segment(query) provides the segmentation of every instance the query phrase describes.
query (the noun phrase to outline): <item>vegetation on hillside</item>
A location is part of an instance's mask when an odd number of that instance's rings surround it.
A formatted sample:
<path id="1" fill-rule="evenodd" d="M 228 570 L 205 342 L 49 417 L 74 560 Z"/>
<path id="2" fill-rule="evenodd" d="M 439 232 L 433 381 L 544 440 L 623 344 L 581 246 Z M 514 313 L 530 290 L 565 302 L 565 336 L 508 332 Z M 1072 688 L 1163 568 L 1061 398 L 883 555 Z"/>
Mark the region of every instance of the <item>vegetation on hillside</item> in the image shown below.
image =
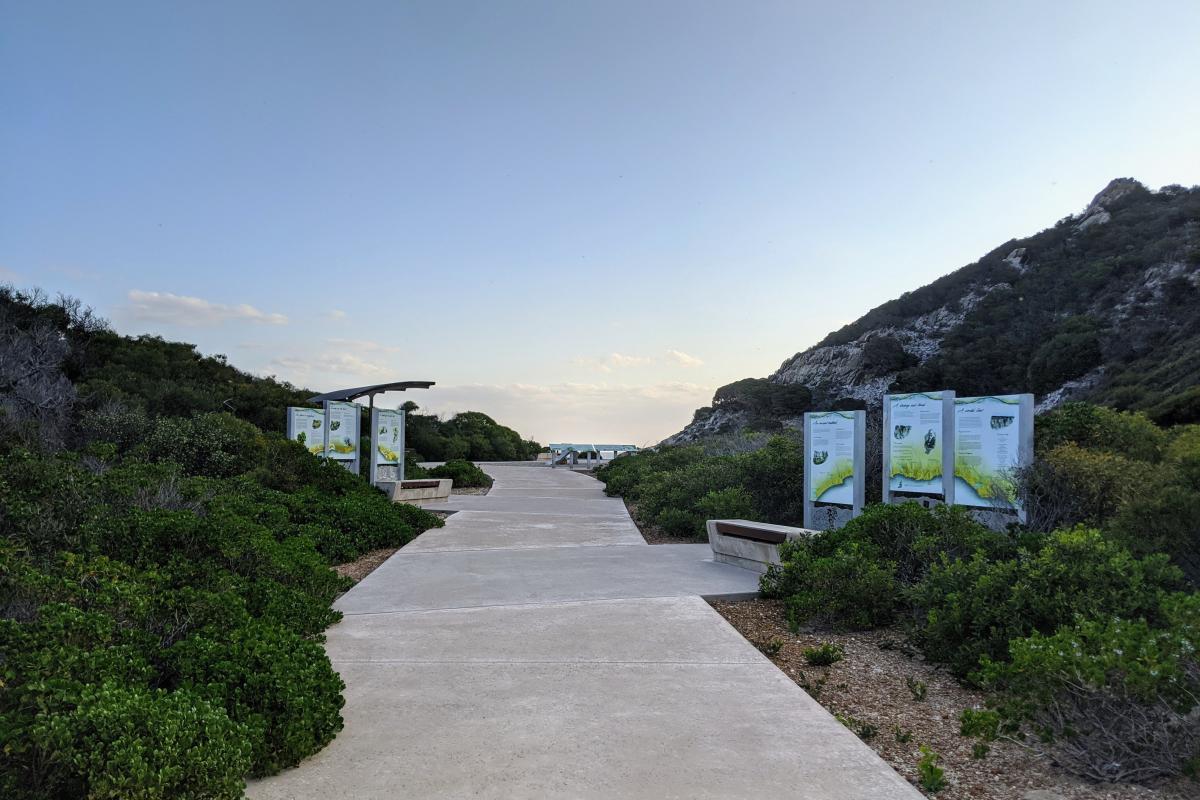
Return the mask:
<path id="1" fill-rule="evenodd" d="M 842 527 L 780 546 L 783 565 L 763 577 L 763 594 L 783 600 L 792 626 L 819 623 L 847 629 L 867 629 L 901 623 L 925 658 L 990 691 L 989 709 L 966 710 L 963 732 L 987 740 L 1008 736 L 1045 753 L 1068 770 L 1098 781 L 1142 780 L 1200 770 L 1200 499 L 1200 424 L 1161 428 L 1144 415 L 1075 402 L 1038 418 L 1035 462 L 1015 477 L 1029 523 L 1002 531 L 988 530 L 963 507 L 923 508 L 916 504 L 874 505 Z M 609 493 L 630 498 L 643 522 L 683 536 L 702 535 L 705 518 L 738 516 L 780 523 L 799 524 L 803 467 L 798 443 L 776 435 L 759 451 L 734 455 L 712 454 L 699 446 L 663 448 L 620 458 L 598 471 Z M 736 498 L 739 503 L 715 504 L 714 498 Z"/>
<path id="2" fill-rule="evenodd" d="M 320 645 L 324 629 L 340 617 L 329 604 L 348 584 L 329 567 L 379 547 L 398 547 L 441 520 L 412 506 L 397 505 L 340 466 L 315 458 L 306 449 L 231 413 L 212 410 L 213 391 L 198 392 L 206 379 L 238 399 L 233 408 L 275 425 L 298 394 L 291 387 L 246 375 L 189 348 L 155 339 L 118 337 L 79 304 L 8 292 L 0 294 L 0 739 L 0 796 L 8 798 L 238 798 L 247 776 L 271 774 L 322 748 L 341 729 L 342 684 Z M 252 410 L 257 397 L 271 408 Z"/>

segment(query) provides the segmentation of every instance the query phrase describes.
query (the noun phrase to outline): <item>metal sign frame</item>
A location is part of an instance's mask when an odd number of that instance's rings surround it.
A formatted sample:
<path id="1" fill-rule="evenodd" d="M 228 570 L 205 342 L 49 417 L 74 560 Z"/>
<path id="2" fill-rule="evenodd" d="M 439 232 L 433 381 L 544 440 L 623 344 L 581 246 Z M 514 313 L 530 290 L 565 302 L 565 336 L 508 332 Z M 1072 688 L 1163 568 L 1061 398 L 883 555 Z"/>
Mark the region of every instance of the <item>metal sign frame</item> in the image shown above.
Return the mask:
<path id="1" fill-rule="evenodd" d="M 399 428 L 400 438 L 396 468 L 397 482 L 402 482 L 404 477 L 406 454 L 406 413 L 402 407 L 393 411 L 372 406 L 371 411 L 371 444 L 369 470 L 370 485 L 375 486 L 378 481 L 378 467 L 391 465 L 378 464 L 379 430 L 379 419 L 382 412 L 399 414 L 400 424 Z"/>

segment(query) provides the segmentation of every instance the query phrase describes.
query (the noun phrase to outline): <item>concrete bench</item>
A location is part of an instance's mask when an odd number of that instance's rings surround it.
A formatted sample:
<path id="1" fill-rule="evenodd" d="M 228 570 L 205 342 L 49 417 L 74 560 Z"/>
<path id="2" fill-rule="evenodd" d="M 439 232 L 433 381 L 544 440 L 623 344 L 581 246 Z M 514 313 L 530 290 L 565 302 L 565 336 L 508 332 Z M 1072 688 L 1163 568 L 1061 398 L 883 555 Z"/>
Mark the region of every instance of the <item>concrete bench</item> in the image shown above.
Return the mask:
<path id="1" fill-rule="evenodd" d="M 708 520 L 706 524 L 710 546 L 715 560 L 763 573 L 767 572 L 770 566 L 780 564 L 779 545 L 785 541 L 803 538 L 815 534 L 813 530 L 738 519 L 728 520 Z"/>
<path id="2" fill-rule="evenodd" d="M 449 497 L 451 492 L 453 481 L 448 478 L 432 478 L 405 480 L 399 483 L 395 481 L 379 482 L 379 487 L 390 494 L 391 500 L 396 503 L 405 503 L 419 506 L 434 502 L 443 501 Z"/>

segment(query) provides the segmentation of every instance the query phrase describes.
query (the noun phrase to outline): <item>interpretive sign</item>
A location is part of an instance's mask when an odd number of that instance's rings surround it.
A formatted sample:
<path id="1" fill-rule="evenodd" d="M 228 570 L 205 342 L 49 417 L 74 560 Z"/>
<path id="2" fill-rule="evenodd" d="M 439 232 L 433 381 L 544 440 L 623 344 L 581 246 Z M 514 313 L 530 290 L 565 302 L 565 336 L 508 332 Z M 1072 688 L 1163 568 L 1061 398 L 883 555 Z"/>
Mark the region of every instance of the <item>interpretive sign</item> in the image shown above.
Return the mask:
<path id="1" fill-rule="evenodd" d="M 948 478 L 953 472 L 954 391 L 884 395 L 884 442 L 883 446 L 884 502 L 893 502 L 894 493 L 941 496 L 945 503 L 953 502 L 954 482 Z"/>
<path id="2" fill-rule="evenodd" d="M 1032 394 L 959 398 L 955 400 L 955 503 L 966 506 L 1017 510 L 1013 479 L 1017 469 L 1031 462 L 1033 445 L 1033 411 L 1034 399 Z"/>
<path id="3" fill-rule="evenodd" d="M 861 512 L 865 498 L 865 411 L 830 411 L 826 412 L 809 412 L 804 415 L 805 487 L 804 522 L 806 528 L 821 528 L 840 523 L 845 515 L 844 509 L 839 515 L 837 506 L 848 508 L 851 518 Z M 828 514 L 817 513 L 823 507 L 830 507 Z"/>
<path id="4" fill-rule="evenodd" d="M 370 471 L 371 484 L 379 480 L 403 480 L 404 453 L 405 447 L 405 419 L 403 410 L 395 410 L 375 408 L 372 411 L 372 461 Z"/>
<path id="5" fill-rule="evenodd" d="M 332 460 L 351 463 L 346 464 L 347 469 L 358 474 L 359 426 L 359 406 L 354 403 L 338 401 L 325 401 L 325 420 L 327 428 L 327 439 L 326 456 Z"/>
<path id="6" fill-rule="evenodd" d="M 289 407 L 287 419 L 287 437 L 303 445 L 314 455 L 322 455 L 326 449 L 324 413 L 320 410 L 298 407 Z"/>

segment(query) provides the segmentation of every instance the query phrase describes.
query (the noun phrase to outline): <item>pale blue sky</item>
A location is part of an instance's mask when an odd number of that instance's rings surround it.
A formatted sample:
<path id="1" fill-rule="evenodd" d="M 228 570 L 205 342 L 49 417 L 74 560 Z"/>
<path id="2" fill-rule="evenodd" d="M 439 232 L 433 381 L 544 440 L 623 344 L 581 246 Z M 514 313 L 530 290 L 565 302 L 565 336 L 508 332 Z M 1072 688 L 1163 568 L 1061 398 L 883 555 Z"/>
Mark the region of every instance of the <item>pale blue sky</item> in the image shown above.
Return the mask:
<path id="1" fill-rule="evenodd" d="M 648 442 L 678 430 L 723 382 L 770 373 L 787 357 L 876 305 L 1075 212 L 1113 176 L 1134 176 L 1151 186 L 1200 183 L 1200 2 L 809 3 L 657 2 L 0 2 L 0 278 L 81 296 L 128 333 L 151 331 L 227 355 L 238 365 L 324 390 L 387 378 L 438 380 L 439 388 L 412 398 L 433 411 L 477 408 L 539 439 Z"/>

